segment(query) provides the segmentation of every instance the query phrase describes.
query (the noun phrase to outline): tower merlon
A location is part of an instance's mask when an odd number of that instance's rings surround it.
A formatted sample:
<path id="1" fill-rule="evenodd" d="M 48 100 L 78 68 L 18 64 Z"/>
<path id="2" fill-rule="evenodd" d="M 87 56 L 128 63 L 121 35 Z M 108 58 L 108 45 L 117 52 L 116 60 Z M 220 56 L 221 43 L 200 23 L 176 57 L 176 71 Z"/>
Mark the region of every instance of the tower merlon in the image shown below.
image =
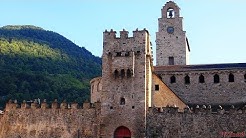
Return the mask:
<path id="1" fill-rule="evenodd" d="M 110 39 L 116 38 L 116 34 L 117 32 L 112 29 L 109 31 L 105 30 L 103 33 L 104 40 L 105 39 L 112 38 Z"/>
<path id="2" fill-rule="evenodd" d="M 125 39 L 129 38 L 128 37 L 129 32 L 124 29 L 122 30 L 124 31 L 120 31 L 120 38 Z"/>
<path id="3" fill-rule="evenodd" d="M 117 32 L 112 29 L 110 31 L 106 30 L 103 32 L 104 40 L 104 41 L 109 39 L 113 40 L 111 39 L 129 39 L 136 38 L 140 38 L 145 35 L 143 34 L 145 33 L 149 34 L 148 30 L 145 28 L 142 30 L 135 29 L 137 30 L 133 31 L 131 32 L 133 32 L 133 36 L 131 37 L 128 36 L 129 32 L 128 31 L 124 29 L 121 31 L 120 32 L 120 37 L 116 37 Z"/>

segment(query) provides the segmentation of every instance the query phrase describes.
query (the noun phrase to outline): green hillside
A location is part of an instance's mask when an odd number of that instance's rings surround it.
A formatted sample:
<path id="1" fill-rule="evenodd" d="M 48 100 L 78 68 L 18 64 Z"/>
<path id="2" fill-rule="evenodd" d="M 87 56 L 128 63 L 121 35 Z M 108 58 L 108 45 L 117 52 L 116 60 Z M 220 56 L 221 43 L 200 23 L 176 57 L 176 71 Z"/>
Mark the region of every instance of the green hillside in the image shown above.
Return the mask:
<path id="1" fill-rule="evenodd" d="M 26 100 L 30 100 L 38 98 L 50 101 L 57 99 L 60 101 L 65 100 L 69 102 L 75 101 L 82 102 L 89 98 L 89 80 L 93 78 L 101 75 L 101 59 L 92 55 L 89 51 L 76 45 L 72 42 L 61 35 L 57 33 L 33 26 L 5 26 L 0 28 L 0 108 L 9 99 L 16 99 L 19 101 Z"/>

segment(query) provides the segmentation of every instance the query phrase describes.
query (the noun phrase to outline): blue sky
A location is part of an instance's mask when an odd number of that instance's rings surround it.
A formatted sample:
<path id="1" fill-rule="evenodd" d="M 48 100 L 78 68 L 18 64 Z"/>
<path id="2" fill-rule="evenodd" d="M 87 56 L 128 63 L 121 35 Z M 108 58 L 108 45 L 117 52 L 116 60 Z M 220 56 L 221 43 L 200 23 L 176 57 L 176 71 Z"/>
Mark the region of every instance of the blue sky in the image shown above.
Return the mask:
<path id="1" fill-rule="evenodd" d="M 131 32 L 137 28 L 141 29 L 145 28 L 148 29 L 151 35 L 151 40 L 155 49 L 155 33 L 158 27 L 157 21 L 161 14 L 161 9 L 167 1 L 165 0 L 1 0 L 0 9 L 0 26 L 11 25 L 33 25 L 41 27 L 45 29 L 57 32 L 79 45 L 84 47 L 95 55 L 100 57 L 102 53 L 102 34 L 105 29 L 113 29 L 120 32 L 123 28 Z M 190 64 L 232 63 L 246 62 L 246 0 L 175 0 L 181 9 L 181 15 L 184 19 L 183 21 L 184 29 L 187 33 L 190 44 L 191 51 Z"/>

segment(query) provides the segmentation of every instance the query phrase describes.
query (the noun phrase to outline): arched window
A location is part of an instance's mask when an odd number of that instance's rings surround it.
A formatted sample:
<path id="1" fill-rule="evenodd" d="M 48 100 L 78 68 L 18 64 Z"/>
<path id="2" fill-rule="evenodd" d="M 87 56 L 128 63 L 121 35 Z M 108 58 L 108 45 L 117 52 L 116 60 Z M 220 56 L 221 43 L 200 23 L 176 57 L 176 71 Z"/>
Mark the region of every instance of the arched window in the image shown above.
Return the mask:
<path id="1" fill-rule="evenodd" d="M 199 83 L 205 83 L 205 80 L 203 75 L 201 74 L 199 77 Z"/>
<path id="2" fill-rule="evenodd" d="M 167 18 L 174 18 L 175 17 L 175 13 L 173 8 L 169 8 L 167 11 Z"/>
<path id="3" fill-rule="evenodd" d="M 215 74 L 214 77 L 214 83 L 219 83 L 220 81 L 219 75 L 217 74 Z"/>
<path id="4" fill-rule="evenodd" d="M 176 83 L 176 77 L 175 76 L 171 76 L 170 79 L 170 83 Z"/>
<path id="5" fill-rule="evenodd" d="M 97 85 L 97 91 L 98 91 L 102 90 L 101 86 L 101 82 L 99 81 Z"/>
<path id="6" fill-rule="evenodd" d="M 125 98 L 122 97 L 120 100 L 120 105 L 125 105 Z"/>
<path id="7" fill-rule="evenodd" d="M 234 76 L 231 72 L 229 75 L 229 82 L 234 82 Z"/>
<path id="8" fill-rule="evenodd" d="M 125 76 L 125 70 L 123 68 L 121 71 L 121 78 L 124 78 Z"/>
<path id="9" fill-rule="evenodd" d="M 127 69 L 127 78 L 129 78 L 133 75 L 132 74 L 130 69 Z"/>
<path id="10" fill-rule="evenodd" d="M 190 84 L 190 78 L 187 74 L 185 77 L 185 84 Z"/>
<path id="11" fill-rule="evenodd" d="M 115 69 L 114 74 L 115 79 L 118 78 L 119 74 L 118 70 L 116 70 Z"/>

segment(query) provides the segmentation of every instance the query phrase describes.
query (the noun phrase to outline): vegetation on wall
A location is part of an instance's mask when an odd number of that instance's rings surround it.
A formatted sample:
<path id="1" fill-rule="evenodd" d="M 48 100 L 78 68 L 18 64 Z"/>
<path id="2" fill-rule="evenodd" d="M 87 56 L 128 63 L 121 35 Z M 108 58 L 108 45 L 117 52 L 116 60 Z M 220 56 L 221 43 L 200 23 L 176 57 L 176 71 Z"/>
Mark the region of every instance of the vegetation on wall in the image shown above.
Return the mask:
<path id="1" fill-rule="evenodd" d="M 17 99 L 18 101 L 27 100 L 31 100 L 39 98 L 41 99 L 46 99 L 49 101 L 56 99 L 59 101 L 65 100 L 69 102 L 75 101 L 82 102 L 89 98 L 89 80 L 97 76 L 101 76 L 101 59 L 92 55 L 92 54 L 83 47 L 80 47 L 76 45 L 69 40 L 57 33 L 51 31 L 47 31 L 41 28 L 33 26 L 5 26 L 0 28 L 0 107 L 2 107 L 8 99 Z"/>

